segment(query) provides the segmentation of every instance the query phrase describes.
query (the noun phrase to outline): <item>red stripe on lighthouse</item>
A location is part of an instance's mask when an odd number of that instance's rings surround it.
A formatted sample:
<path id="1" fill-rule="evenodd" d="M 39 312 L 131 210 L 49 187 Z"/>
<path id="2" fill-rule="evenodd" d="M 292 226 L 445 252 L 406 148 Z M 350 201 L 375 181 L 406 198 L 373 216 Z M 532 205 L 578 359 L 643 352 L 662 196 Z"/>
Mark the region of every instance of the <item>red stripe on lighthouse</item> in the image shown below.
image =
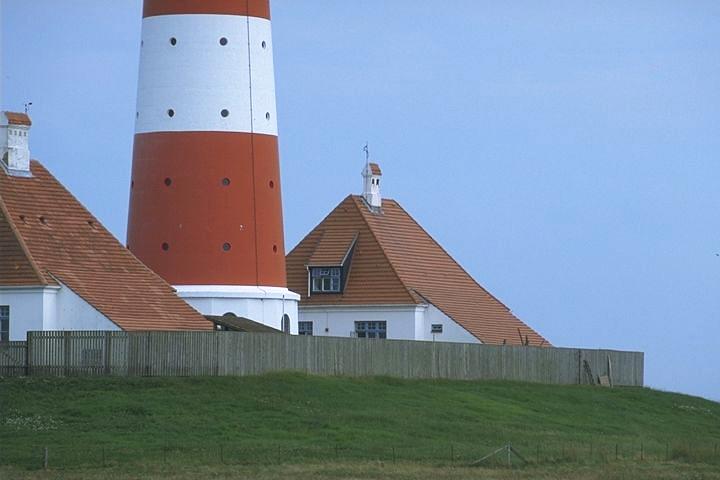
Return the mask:
<path id="1" fill-rule="evenodd" d="M 143 18 L 162 15 L 185 14 L 211 14 L 234 15 L 249 16 L 270 19 L 270 13 L 269 0 L 145 0 L 143 12 Z"/>
<path id="2" fill-rule="evenodd" d="M 286 287 L 286 280 L 277 136 L 230 132 L 161 132 L 135 135 L 128 244 L 133 253 L 172 285 L 266 285 Z"/>

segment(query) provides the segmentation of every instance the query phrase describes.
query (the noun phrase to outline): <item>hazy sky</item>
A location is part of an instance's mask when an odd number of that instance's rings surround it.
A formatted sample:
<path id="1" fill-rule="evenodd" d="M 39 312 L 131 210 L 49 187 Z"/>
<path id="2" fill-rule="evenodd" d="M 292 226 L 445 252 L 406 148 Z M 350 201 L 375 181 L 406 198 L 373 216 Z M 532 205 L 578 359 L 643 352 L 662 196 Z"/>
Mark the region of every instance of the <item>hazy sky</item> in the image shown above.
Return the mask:
<path id="1" fill-rule="evenodd" d="M 272 5 L 286 239 L 288 251 L 347 194 L 360 192 L 365 140 L 384 171 L 384 195 L 397 199 L 476 279 L 555 345 L 643 350 L 646 354 L 646 381 L 649 386 L 720 398 L 720 222 L 720 1 L 554 1 L 406 0 L 273 0 Z M 138 64 L 141 0 L 2 0 L 2 107 L 16 110 L 32 100 L 32 152 L 124 243 L 125 237 Z"/>

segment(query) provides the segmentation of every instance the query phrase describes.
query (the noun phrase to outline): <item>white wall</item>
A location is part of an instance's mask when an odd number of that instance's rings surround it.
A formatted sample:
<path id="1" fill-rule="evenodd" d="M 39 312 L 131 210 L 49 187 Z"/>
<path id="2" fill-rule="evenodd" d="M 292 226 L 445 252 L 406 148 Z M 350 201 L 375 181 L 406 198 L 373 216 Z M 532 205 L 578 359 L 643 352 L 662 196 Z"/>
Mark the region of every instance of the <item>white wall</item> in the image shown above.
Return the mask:
<path id="1" fill-rule="evenodd" d="M 474 336 L 432 304 L 429 304 L 422 320 L 422 334 L 415 339 L 420 340 L 467 343 L 482 343 Z M 443 325 L 443 333 L 433 335 L 431 332 L 431 327 L 434 323 Z"/>
<path id="2" fill-rule="evenodd" d="M 301 305 L 299 311 L 299 321 L 313 321 L 313 335 L 320 336 L 350 337 L 355 330 L 355 321 L 387 321 L 387 339 L 415 339 L 416 310 L 421 307 L 414 305 L 392 306 L 348 306 L 338 307 L 334 306 L 318 307 Z"/>
<path id="3" fill-rule="evenodd" d="M 25 340 L 28 331 L 56 330 L 119 330 L 121 329 L 65 285 L 58 287 L 6 287 L 0 288 L 0 305 L 8 305 L 10 309 L 10 340 L 15 341 Z"/>
<path id="4" fill-rule="evenodd" d="M 282 320 L 284 313 L 290 317 L 290 334 L 297 334 L 298 307 L 299 295 L 285 288 L 264 286 L 260 287 L 252 286 L 175 286 L 178 295 L 195 309 L 204 315 L 215 315 L 220 316 L 229 313 L 255 321 L 282 331 Z"/>
<path id="5" fill-rule="evenodd" d="M 55 296 L 55 309 L 54 314 L 48 311 L 45 322 L 44 330 L 110 330 L 115 331 L 120 330 L 120 328 L 69 288 L 63 285 L 57 292 Z"/>
<path id="6" fill-rule="evenodd" d="M 26 333 L 30 330 L 42 330 L 44 321 L 44 300 L 46 288 L 41 287 L 21 288 L 14 288 L 2 287 L 0 290 L 0 305 L 10 307 L 10 315 L 9 332 L 11 341 L 22 341 L 26 340 Z"/>
<path id="7" fill-rule="evenodd" d="M 478 339 L 472 335 L 433 305 L 369 306 L 299 306 L 299 321 L 313 321 L 313 335 L 320 336 L 351 337 L 355 329 L 355 321 L 387 321 L 387 339 L 419 340 L 432 341 L 431 324 L 443 324 L 443 333 L 435 335 L 434 341 L 469 343 L 481 343 Z"/>

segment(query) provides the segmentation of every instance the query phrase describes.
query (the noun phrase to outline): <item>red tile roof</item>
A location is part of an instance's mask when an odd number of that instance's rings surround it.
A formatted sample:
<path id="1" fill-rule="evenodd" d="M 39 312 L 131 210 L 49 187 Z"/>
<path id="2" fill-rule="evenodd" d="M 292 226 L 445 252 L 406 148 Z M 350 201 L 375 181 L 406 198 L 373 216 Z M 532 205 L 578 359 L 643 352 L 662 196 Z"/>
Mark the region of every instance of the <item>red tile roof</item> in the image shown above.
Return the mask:
<path id="1" fill-rule="evenodd" d="M 22 125 L 31 126 L 32 123 L 30 118 L 27 114 L 23 113 L 9 112 L 3 112 L 7 119 L 9 124 L 14 125 Z"/>
<path id="2" fill-rule="evenodd" d="M 37 161 L 31 163 L 32 178 L 9 176 L 0 168 L 0 282 L 0 286 L 37 285 L 66 285 L 123 330 L 211 330 L 213 325 L 176 295 L 172 287 L 144 265 L 122 245 Z"/>
<path id="3" fill-rule="evenodd" d="M 349 196 L 344 200 L 287 255 L 288 288 L 302 294 L 301 305 L 344 305 L 419 304 L 431 303 L 485 344 L 521 344 L 520 335 L 528 338 L 530 345 L 550 345 L 543 337 L 512 314 L 508 308 L 480 285 L 394 200 L 384 199 L 381 213 L 371 211 L 361 196 Z M 307 296 L 307 266 L 310 258 L 321 255 L 322 238 L 331 232 L 333 236 L 348 235 L 359 232 L 344 293 Z"/>
<path id="4" fill-rule="evenodd" d="M 325 230 L 319 240 L 318 244 L 308 262 L 308 266 L 342 266 L 356 240 L 358 233 L 350 230 Z"/>

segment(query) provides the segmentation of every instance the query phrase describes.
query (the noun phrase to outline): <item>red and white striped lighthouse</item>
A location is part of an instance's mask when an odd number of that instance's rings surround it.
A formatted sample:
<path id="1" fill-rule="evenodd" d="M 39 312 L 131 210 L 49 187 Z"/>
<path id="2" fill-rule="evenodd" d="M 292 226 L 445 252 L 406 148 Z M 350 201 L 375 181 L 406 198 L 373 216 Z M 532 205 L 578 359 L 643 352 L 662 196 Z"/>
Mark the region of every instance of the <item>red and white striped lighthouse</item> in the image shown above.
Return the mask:
<path id="1" fill-rule="evenodd" d="M 127 245 L 135 255 L 177 289 L 179 294 L 203 314 L 213 315 L 231 313 L 286 330 L 296 328 L 298 295 L 286 289 L 286 280 L 271 29 L 269 0 L 144 0 L 140 70 Z"/>

